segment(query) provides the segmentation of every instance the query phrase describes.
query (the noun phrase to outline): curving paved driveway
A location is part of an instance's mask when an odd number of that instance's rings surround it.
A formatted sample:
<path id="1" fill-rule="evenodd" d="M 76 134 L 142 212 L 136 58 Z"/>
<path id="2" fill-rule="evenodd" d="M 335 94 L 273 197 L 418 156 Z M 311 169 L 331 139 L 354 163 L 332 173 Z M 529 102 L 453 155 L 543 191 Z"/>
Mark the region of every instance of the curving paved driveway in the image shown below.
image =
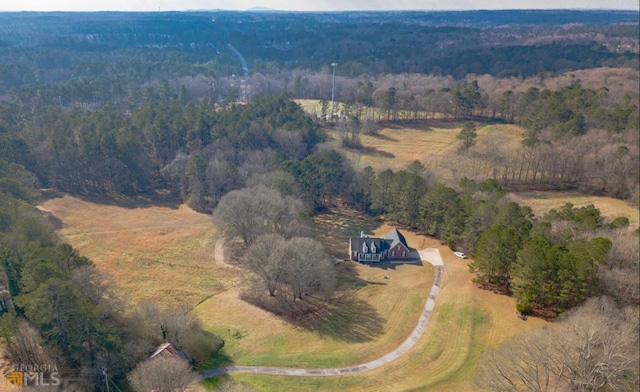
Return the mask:
<path id="1" fill-rule="evenodd" d="M 413 347 L 423 334 L 432 313 L 440 288 L 444 274 L 444 267 L 438 248 L 427 248 L 419 251 L 421 260 L 429 262 L 434 266 L 435 270 L 434 281 L 424 308 L 417 324 L 407 339 L 397 348 L 385 355 L 379 358 L 366 363 L 349 367 L 318 369 L 311 369 L 283 367 L 253 366 L 245 366 L 237 365 L 219 367 L 210 369 L 200 372 L 201 378 L 207 378 L 214 377 L 229 373 L 240 373 L 274 375 L 299 376 L 303 377 L 308 376 L 316 377 L 323 376 L 335 376 L 366 372 L 383 366 L 393 361 L 403 355 Z"/>

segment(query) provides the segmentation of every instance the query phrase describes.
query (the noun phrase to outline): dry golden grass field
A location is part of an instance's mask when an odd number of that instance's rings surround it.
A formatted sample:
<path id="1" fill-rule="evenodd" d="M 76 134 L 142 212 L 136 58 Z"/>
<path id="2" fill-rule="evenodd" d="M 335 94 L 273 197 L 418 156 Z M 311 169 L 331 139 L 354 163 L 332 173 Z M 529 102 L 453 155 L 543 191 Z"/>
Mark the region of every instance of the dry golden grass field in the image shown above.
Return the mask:
<path id="1" fill-rule="evenodd" d="M 319 322 L 304 326 L 291 324 L 239 299 L 239 294 L 244 287 L 240 286 L 215 296 L 202 303 L 196 310 L 203 321 L 226 339 L 225 352 L 236 364 L 306 367 L 328 367 L 354 365 L 383 355 L 400 344 L 415 326 L 432 281 L 433 269 L 430 265 L 395 265 L 390 268 L 370 267 L 349 262 L 339 262 L 337 267 L 341 282 L 339 295 L 342 299 L 340 309 L 325 315 Z M 348 222 L 346 216 L 338 213 L 321 215 L 318 221 L 319 229 L 332 227 L 337 232 L 345 232 L 368 228 Z M 323 239 L 324 244 L 340 250 L 343 258 L 347 248 L 347 237 L 331 236 Z"/>
<path id="2" fill-rule="evenodd" d="M 431 121 L 403 126 L 388 126 L 380 130 L 377 135 L 361 135 L 361 142 L 365 147 L 365 151 L 352 150 L 345 152 L 356 169 L 361 169 L 367 166 L 371 166 L 377 171 L 389 168 L 396 170 L 404 168 L 415 160 L 427 163 L 430 169 L 437 171 L 439 163 L 453 158 L 460 142 L 455 138 L 461 129 L 462 123 L 458 123 L 438 121 Z M 477 129 L 478 141 L 489 134 L 508 140 L 520 139 L 523 130 L 517 126 L 506 124 L 492 124 L 490 125 L 479 125 Z M 335 139 L 339 139 L 335 131 L 330 131 Z"/>
<path id="3" fill-rule="evenodd" d="M 413 349 L 396 361 L 385 367 L 359 375 L 323 378 L 301 378 L 274 376 L 234 375 L 234 379 L 265 391 L 277 390 L 298 391 L 320 390 L 325 391 L 396 391 L 409 390 L 476 391 L 473 380 L 483 351 L 527 330 L 548 325 L 545 321 L 533 318 L 523 321 L 516 316 L 514 299 L 479 289 L 471 281 L 466 262 L 454 256 L 450 250 L 433 239 L 405 232 L 409 244 L 415 247 L 434 247 L 440 250 L 445 266 L 445 277 L 431 321 L 424 335 Z M 280 323 L 264 323 L 272 318 L 261 313 L 258 319 L 263 326 L 258 339 L 271 348 L 271 357 L 256 358 L 252 355 L 237 360 L 236 364 L 273 364 L 296 367 L 309 366 L 342 366 L 366 361 L 398 345 L 414 326 L 416 314 L 423 308 L 432 268 L 428 263 L 422 266 L 402 265 L 388 271 L 351 263 L 361 279 L 368 281 L 357 294 L 373 307 L 384 322 L 383 333 L 374 340 L 365 344 L 345 341 L 328 336 L 320 342 L 317 335 L 293 329 L 286 331 L 287 326 Z M 246 351 L 263 351 L 263 347 L 251 347 L 259 342 L 243 339 L 234 344 L 244 345 Z M 384 234 L 390 227 L 383 224 L 375 229 L 374 234 Z M 246 325 L 252 322 L 235 315 L 231 318 Z M 319 361 L 309 362 L 308 358 L 317 356 L 327 350 Z M 232 344 L 230 352 L 235 358 L 238 349 Z M 387 280 L 381 280 L 383 273 L 391 277 Z M 396 328 L 401 334 L 391 332 L 390 328 Z M 248 315 L 248 309 L 236 313 Z M 225 306 L 222 312 L 233 311 Z"/>
<path id="4" fill-rule="evenodd" d="M 223 353 L 231 363 L 289 366 L 324 367 L 352 365 L 378 357 L 399 345 L 411 331 L 423 306 L 433 278 L 433 268 L 429 265 L 396 265 L 391 268 L 370 267 L 342 261 L 338 267 L 343 289 L 350 288 L 353 294 L 345 297 L 339 310 L 327 315 L 321 322 L 306 327 L 293 325 L 239 299 L 245 276 L 243 272 L 215 257 L 215 231 L 208 216 L 194 212 L 184 206 L 176 208 L 168 206 L 100 204 L 68 196 L 47 200 L 41 207 L 59 221 L 59 235 L 95 262 L 98 268 L 111 276 L 124 295 L 133 301 L 155 299 L 166 304 L 185 302 L 194 305 L 206 298 L 195 310 L 207 328 L 221 335 L 226 341 Z M 521 320 L 515 315 L 513 299 L 481 290 L 473 285 L 465 262 L 453 256 L 451 251 L 434 240 L 406 232 L 408 243 L 414 247 L 439 247 L 445 264 L 446 274 L 435 311 L 425 335 L 407 355 L 386 367 L 362 375 L 311 379 L 259 376 L 232 376 L 237 380 L 251 384 L 260 390 L 349 390 L 360 391 L 428 389 L 447 391 L 475 391 L 472 381 L 482 351 L 528 329 L 541 327 L 545 322 L 538 319 Z M 347 237 L 366 229 L 369 233 L 384 234 L 389 228 L 371 217 L 355 217 L 352 211 L 338 210 L 316 217 L 317 231 L 334 233 L 323 238 L 324 244 L 345 251 Z"/>
<path id="5" fill-rule="evenodd" d="M 627 217 L 630 222 L 630 229 L 636 230 L 640 223 L 640 210 L 626 201 L 609 197 L 585 195 L 577 192 L 559 191 L 530 191 L 526 192 L 514 192 L 509 194 L 510 199 L 522 205 L 530 206 L 536 216 L 541 216 L 550 209 L 560 207 L 568 202 L 572 203 L 576 207 L 580 207 L 592 204 L 600 210 L 602 216 L 609 220 L 615 219 L 616 217 L 623 216 Z"/>
<path id="6" fill-rule="evenodd" d="M 169 306 L 183 302 L 193 305 L 206 328 L 222 336 L 227 342 L 219 358 L 235 364 L 305 367 L 325 367 L 346 366 L 368 361 L 384 354 L 401 343 L 413 327 L 426 298 L 434 272 L 430 265 L 397 265 L 390 270 L 341 261 L 338 265 L 342 293 L 352 293 L 342 297 L 341 306 L 311 326 L 294 325 L 241 300 L 238 295 L 246 288 L 247 274 L 239 268 L 225 263 L 220 249 L 216 249 L 215 231 L 210 216 L 197 213 L 184 206 L 157 205 L 149 202 L 96 203 L 68 196 L 48 199 L 41 207 L 59 221 L 58 233 L 111 277 L 124 295 L 134 301 L 154 299 Z M 247 375 L 226 376 L 265 391 L 281 390 L 294 391 L 323 390 L 370 391 L 434 390 L 439 391 L 476 391 L 473 379 L 482 354 L 486 349 L 527 330 L 548 325 L 543 320 L 533 318 L 523 321 L 516 317 L 514 299 L 478 289 L 471 281 L 466 262 L 454 257 L 449 249 L 432 239 L 406 232 L 409 244 L 415 248 L 439 247 L 445 266 L 445 278 L 432 318 L 424 336 L 409 353 L 387 366 L 364 374 L 331 378 L 305 378 Z M 351 157 L 359 167 L 369 163 L 378 170 L 387 167 L 402 168 L 415 159 L 444 159 L 453 151 L 457 130 L 447 123 L 434 123 L 431 128 L 385 128 L 376 136 L 364 136 L 363 141 L 370 151 L 359 157 Z M 389 228 L 382 221 L 347 210 L 335 208 L 314 218 L 316 236 L 334 257 L 346 258 L 347 239 L 363 230 L 369 234 L 384 234 Z M 513 200 L 532 207 L 537 215 L 570 201 L 577 206 L 593 204 L 609 219 L 625 214 L 635 229 L 640 221 L 638 209 L 620 200 L 563 192 L 522 192 L 509 195 Z M 501 131 L 509 138 L 519 138 L 519 127 L 490 125 L 477 130 L 480 136 Z"/>
<path id="7" fill-rule="evenodd" d="M 361 135 L 361 142 L 365 148 L 361 150 L 345 150 L 346 155 L 357 170 L 371 165 L 377 172 L 388 168 L 395 170 L 404 168 L 415 160 L 427 163 L 431 170 L 438 171 L 438 163 L 453 158 L 460 143 L 456 138 L 462 127 L 463 123 L 459 122 L 439 120 L 426 120 L 405 125 L 388 125 L 378 131 L 376 135 Z M 521 140 L 524 131 L 520 126 L 509 124 L 477 124 L 478 141 L 489 135 L 499 138 L 504 141 Z M 309 114 L 318 113 L 320 102 L 313 100 L 296 100 Z M 337 131 L 331 128 L 325 129 L 334 141 L 335 146 L 339 146 L 340 136 Z"/>
<path id="8" fill-rule="evenodd" d="M 58 231 L 63 240 L 71 244 L 95 263 L 100 270 L 106 272 L 117 284 L 122 293 L 133 301 L 154 299 L 169 306 L 185 303 L 193 305 L 210 296 L 227 288 L 239 279 L 233 271 L 224 265 L 220 266 L 213 261 L 213 249 L 215 233 L 210 216 L 197 213 L 183 205 L 178 207 L 145 205 L 141 207 L 96 203 L 69 196 L 49 199 L 40 208 L 49 212 L 61 222 Z"/>
<path id="9" fill-rule="evenodd" d="M 418 124 L 382 128 L 377 136 L 361 135 L 361 140 L 364 147 L 364 151 L 348 150 L 344 152 L 357 170 L 371 165 L 377 172 L 389 168 L 396 170 L 404 168 L 416 159 L 426 164 L 429 168 L 439 173 L 441 177 L 447 174 L 438 171 L 440 162 L 454 159 L 457 142 L 456 136 L 461 128 L 461 123 L 430 121 Z M 530 191 L 526 192 L 512 192 L 509 197 L 520 204 L 530 206 L 538 217 L 551 209 L 559 207 L 570 201 L 577 207 L 592 204 L 601 211 L 602 215 L 610 220 L 620 216 L 626 216 L 630 221 L 630 229 L 636 229 L 640 224 L 640 210 L 626 201 L 609 197 L 585 195 L 578 192 L 558 191 Z M 492 124 L 488 125 L 479 125 L 477 130 L 478 142 L 490 135 L 506 142 L 520 140 L 524 132 L 520 126 L 508 124 Z M 308 111 L 319 110 L 318 101 L 304 100 L 299 103 Z M 339 136 L 335 130 L 328 130 L 329 134 L 333 137 L 335 144 L 339 144 Z"/>

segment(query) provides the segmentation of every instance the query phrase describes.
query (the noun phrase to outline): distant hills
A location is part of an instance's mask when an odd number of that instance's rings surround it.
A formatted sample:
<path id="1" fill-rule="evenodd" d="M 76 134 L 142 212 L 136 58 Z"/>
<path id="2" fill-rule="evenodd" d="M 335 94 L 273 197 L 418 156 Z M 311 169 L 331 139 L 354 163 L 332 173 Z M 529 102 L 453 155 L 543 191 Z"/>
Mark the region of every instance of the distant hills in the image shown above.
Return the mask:
<path id="1" fill-rule="evenodd" d="M 246 11 L 253 12 L 282 12 L 277 10 L 265 7 L 260 6 L 256 6 L 249 9 Z"/>

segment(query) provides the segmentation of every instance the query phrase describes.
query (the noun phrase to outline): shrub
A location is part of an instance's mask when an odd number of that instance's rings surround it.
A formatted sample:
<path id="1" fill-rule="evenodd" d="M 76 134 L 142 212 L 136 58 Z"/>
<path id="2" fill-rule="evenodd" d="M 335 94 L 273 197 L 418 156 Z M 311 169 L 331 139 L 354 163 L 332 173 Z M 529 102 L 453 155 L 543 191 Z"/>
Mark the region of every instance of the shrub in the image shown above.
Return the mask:
<path id="1" fill-rule="evenodd" d="M 524 303 L 522 302 L 518 302 L 516 306 L 517 311 L 520 313 L 524 315 L 530 315 L 533 311 L 533 305 L 529 302 Z"/>

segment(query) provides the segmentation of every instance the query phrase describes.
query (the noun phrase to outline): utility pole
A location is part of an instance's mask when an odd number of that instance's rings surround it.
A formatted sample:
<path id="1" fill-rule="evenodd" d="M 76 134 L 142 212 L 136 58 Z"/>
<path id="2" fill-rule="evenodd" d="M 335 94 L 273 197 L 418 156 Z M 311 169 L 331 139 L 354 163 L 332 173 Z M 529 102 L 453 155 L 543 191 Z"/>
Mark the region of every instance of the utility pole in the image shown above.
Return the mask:
<path id="1" fill-rule="evenodd" d="M 333 69 L 332 89 L 331 111 L 331 121 L 333 122 L 334 109 L 335 93 L 335 74 L 336 68 L 338 64 L 334 62 L 330 65 Z"/>

